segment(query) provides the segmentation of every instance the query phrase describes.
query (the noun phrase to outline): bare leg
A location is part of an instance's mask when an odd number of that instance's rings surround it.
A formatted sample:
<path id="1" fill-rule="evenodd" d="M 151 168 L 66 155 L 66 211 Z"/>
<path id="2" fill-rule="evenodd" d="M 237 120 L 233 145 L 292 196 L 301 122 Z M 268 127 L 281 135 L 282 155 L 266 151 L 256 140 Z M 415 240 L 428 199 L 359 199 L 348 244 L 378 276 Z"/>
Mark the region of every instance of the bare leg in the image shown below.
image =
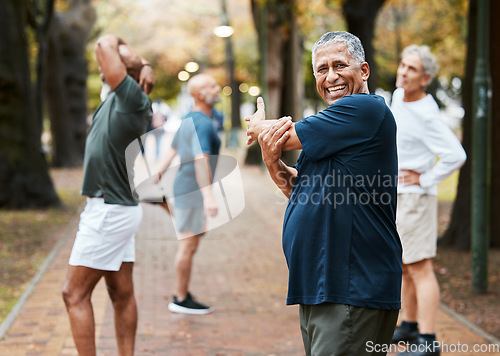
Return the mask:
<path id="1" fill-rule="evenodd" d="M 62 293 L 69 317 L 72 333 L 76 347 L 80 356 L 96 356 L 95 333 L 95 324 L 93 310 L 91 302 L 91 295 L 98 281 L 103 275 L 104 271 L 97 270 L 81 266 L 69 266 L 67 277 L 63 287 Z"/>
<path id="2" fill-rule="evenodd" d="M 417 314 L 418 308 L 417 299 L 414 282 L 410 273 L 408 265 L 403 264 L 403 274 L 401 296 L 402 301 L 401 318 L 403 321 L 410 322 L 417 322 Z"/>
<path id="3" fill-rule="evenodd" d="M 415 287 L 417 302 L 423 308 L 418 308 L 418 314 L 419 330 L 421 334 L 433 334 L 435 331 L 435 325 L 436 315 L 438 310 L 440 297 L 439 285 L 434 272 L 431 259 L 427 259 L 407 266 Z"/>
<path id="4" fill-rule="evenodd" d="M 197 250 L 200 239 L 203 235 L 203 234 L 182 238 L 184 237 L 181 235 L 189 236 L 191 233 L 181 233 L 178 249 L 176 254 L 175 263 L 177 282 L 176 297 L 181 301 L 187 297 L 192 268 L 193 257 Z"/>
<path id="5" fill-rule="evenodd" d="M 134 353 L 138 316 L 137 311 L 137 307 L 134 292 L 132 273 L 133 271 L 133 262 L 124 262 L 121 266 L 120 270 L 115 272 L 105 272 L 105 278 L 109 295 L 112 301 L 114 310 L 114 319 L 119 356 L 132 356 Z"/>
<path id="6" fill-rule="evenodd" d="M 160 207 L 162 207 L 169 215 L 173 216 L 173 211 L 171 211 L 170 207 L 167 202 L 160 202 L 162 203 L 158 203 Z"/>

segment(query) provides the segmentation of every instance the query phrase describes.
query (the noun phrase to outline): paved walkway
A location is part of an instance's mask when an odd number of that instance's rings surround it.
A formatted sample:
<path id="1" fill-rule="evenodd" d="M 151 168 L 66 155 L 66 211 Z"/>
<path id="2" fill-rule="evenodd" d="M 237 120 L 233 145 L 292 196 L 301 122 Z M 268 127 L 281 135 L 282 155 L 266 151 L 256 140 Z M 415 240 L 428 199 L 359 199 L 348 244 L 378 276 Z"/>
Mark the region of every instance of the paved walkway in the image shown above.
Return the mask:
<path id="1" fill-rule="evenodd" d="M 136 355 L 211 355 L 215 356 L 232 355 L 252 356 L 257 355 L 303 355 L 301 339 L 298 324 L 298 308 L 284 306 L 287 286 L 287 271 L 280 240 L 282 219 L 284 210 L 283 200 L 266 174 L 258 168 L 242 168 L 246 202 L 244 212 L 229 223 L 214 230 L 203 240 L 196 256 L 191 290 L 194 295 L 215 308 L 213 315 L 189 316 L 170 313 L 166 308 L 174 289 L 174 277 L 173 262 L 177 244 L 171 220 L 160 207 L 144 205 L 144 219 L 136 240 L 137 258 L 134 274 L 139 313 Z M 27 355 L 76 355 L 67 316 L 60 294 L 60 289 L 66 274 L 67 262 L 78 221 L 76 217 L 70 224 L 60 248 L 3 340 L 0 341 L 0 356 Z M 93 300 L 97 330 L 99 356 L 117 355 L 111 306 L 102 280 L 93 294 Z M 438 317 L 438 335 L 447 345 L 465 344 L 471 351 L 475 345 L 491 343 L 440 309 Z M 446 352 L 442 355 L 495 355 L 491 352 Z"/>

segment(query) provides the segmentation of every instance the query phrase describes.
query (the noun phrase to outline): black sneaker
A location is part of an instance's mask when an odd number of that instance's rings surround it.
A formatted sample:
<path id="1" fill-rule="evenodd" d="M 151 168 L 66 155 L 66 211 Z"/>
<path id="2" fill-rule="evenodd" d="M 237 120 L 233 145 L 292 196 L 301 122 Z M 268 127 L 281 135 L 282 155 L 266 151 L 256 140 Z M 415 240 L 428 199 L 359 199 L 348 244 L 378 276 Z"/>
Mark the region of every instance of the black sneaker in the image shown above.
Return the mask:
<path id="1" fill-rule="evenodd" d="M 400 342 L 405 342 L 412 343 L 416 342 L 419 336 L 419 331 L 418 329 L 411 331 L 410 331 L 405 327 L 400 326 L 396 328 L 392 339 L 392 344 L 396 344 Z"/>
<path id="2" fill-rule="evenodd" d="M 173 302 L 169 303 L 168 308 L 171 312 L 187 314 L 193 314 L 197 315 L 206 314 L 213 312 L 212 308 L 204 305 L 194 300 L 190 293 L 188 293 L 186 298 L 182 301 L 178 301 L 176 296 L 173 297 Z"/>
<path id="3" fill-rule="evenodd" d="M 439 343 L 435 342 L 435 340 L 432 342 L 427 340 L 420 335 L 417 339 L 416 343 L 409 345 L 406 351 L 397 355 L 400 356 L 440 356 L 440 350 Z"/>

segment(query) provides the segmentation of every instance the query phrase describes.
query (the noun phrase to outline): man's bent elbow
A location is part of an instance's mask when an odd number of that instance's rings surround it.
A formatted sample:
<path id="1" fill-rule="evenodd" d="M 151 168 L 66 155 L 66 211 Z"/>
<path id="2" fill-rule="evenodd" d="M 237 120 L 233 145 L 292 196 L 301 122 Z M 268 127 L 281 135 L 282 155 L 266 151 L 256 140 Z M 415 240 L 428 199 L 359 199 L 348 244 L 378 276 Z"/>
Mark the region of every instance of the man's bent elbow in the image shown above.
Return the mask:
<path id="1" fill-rule="evenodd" d="M 462 151 L 459 158 L 460 163 L 460 167 L 464 165 L 467 159 L 467 155 L 465 151 L 466 150 L 462 150 Z"/>
<path id="2" fill-rule="evenodd" d="M 301 149 L 303 148 L 301 143 L 297 136 L 293 137 L 292 135 L 283 146 L 282 150 L 285 151 L 289 151 Z"/>
<path id="3" fill-rule="evenodd" d="M 95 54 L 96 53 L 101 53 L 107 49 L 112 48 L 117 48 L 120 44 L 124 44 L 124 42 L 117 36 L 113 34 L 108 34 L 102 36 L 98 38 L 94 47 Z"/>

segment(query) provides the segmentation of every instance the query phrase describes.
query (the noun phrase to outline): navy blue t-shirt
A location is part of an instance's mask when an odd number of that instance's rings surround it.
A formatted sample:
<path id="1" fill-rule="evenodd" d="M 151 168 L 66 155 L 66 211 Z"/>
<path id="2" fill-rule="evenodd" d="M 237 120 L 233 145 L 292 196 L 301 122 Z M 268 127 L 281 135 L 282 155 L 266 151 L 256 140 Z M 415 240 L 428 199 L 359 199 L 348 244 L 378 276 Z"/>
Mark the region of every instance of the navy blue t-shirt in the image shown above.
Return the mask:
<path id="1" fill-rule="evenodd" d="M 287 304 L 305 304 L 312 305 L 328 302 L 378 309 L 395 310 L 400 308 L 400 301 L 402 270 L 402 248 L 395 224 L 397 176 L 396 125 L 392 114 L 382 97 L 370 94 L 356 94 L 343 98 L 323 111 L 296 123 L 295 128 L 303 149 L 295 167 L 298 172 L 285 214 L 283 232 L 283 246 L 289 269 L 289 286 Z"/>
<path id="2" fill-rule="evenodd" d="M 214 175 L 221 142 L 213 125 L 211 118 L 201 112 L 193 111 L 186 115 L 174 137 L 171 145 L 177 152 L 180 158 L 181 164 L 176 176 L 174 183 L 174 202 L 176 207 L 203 206 L 203 198 L 196 179 L 194 161 L 194 157 L 201 153 L 209 154 L 209 161 L 212 179 Z"/>

